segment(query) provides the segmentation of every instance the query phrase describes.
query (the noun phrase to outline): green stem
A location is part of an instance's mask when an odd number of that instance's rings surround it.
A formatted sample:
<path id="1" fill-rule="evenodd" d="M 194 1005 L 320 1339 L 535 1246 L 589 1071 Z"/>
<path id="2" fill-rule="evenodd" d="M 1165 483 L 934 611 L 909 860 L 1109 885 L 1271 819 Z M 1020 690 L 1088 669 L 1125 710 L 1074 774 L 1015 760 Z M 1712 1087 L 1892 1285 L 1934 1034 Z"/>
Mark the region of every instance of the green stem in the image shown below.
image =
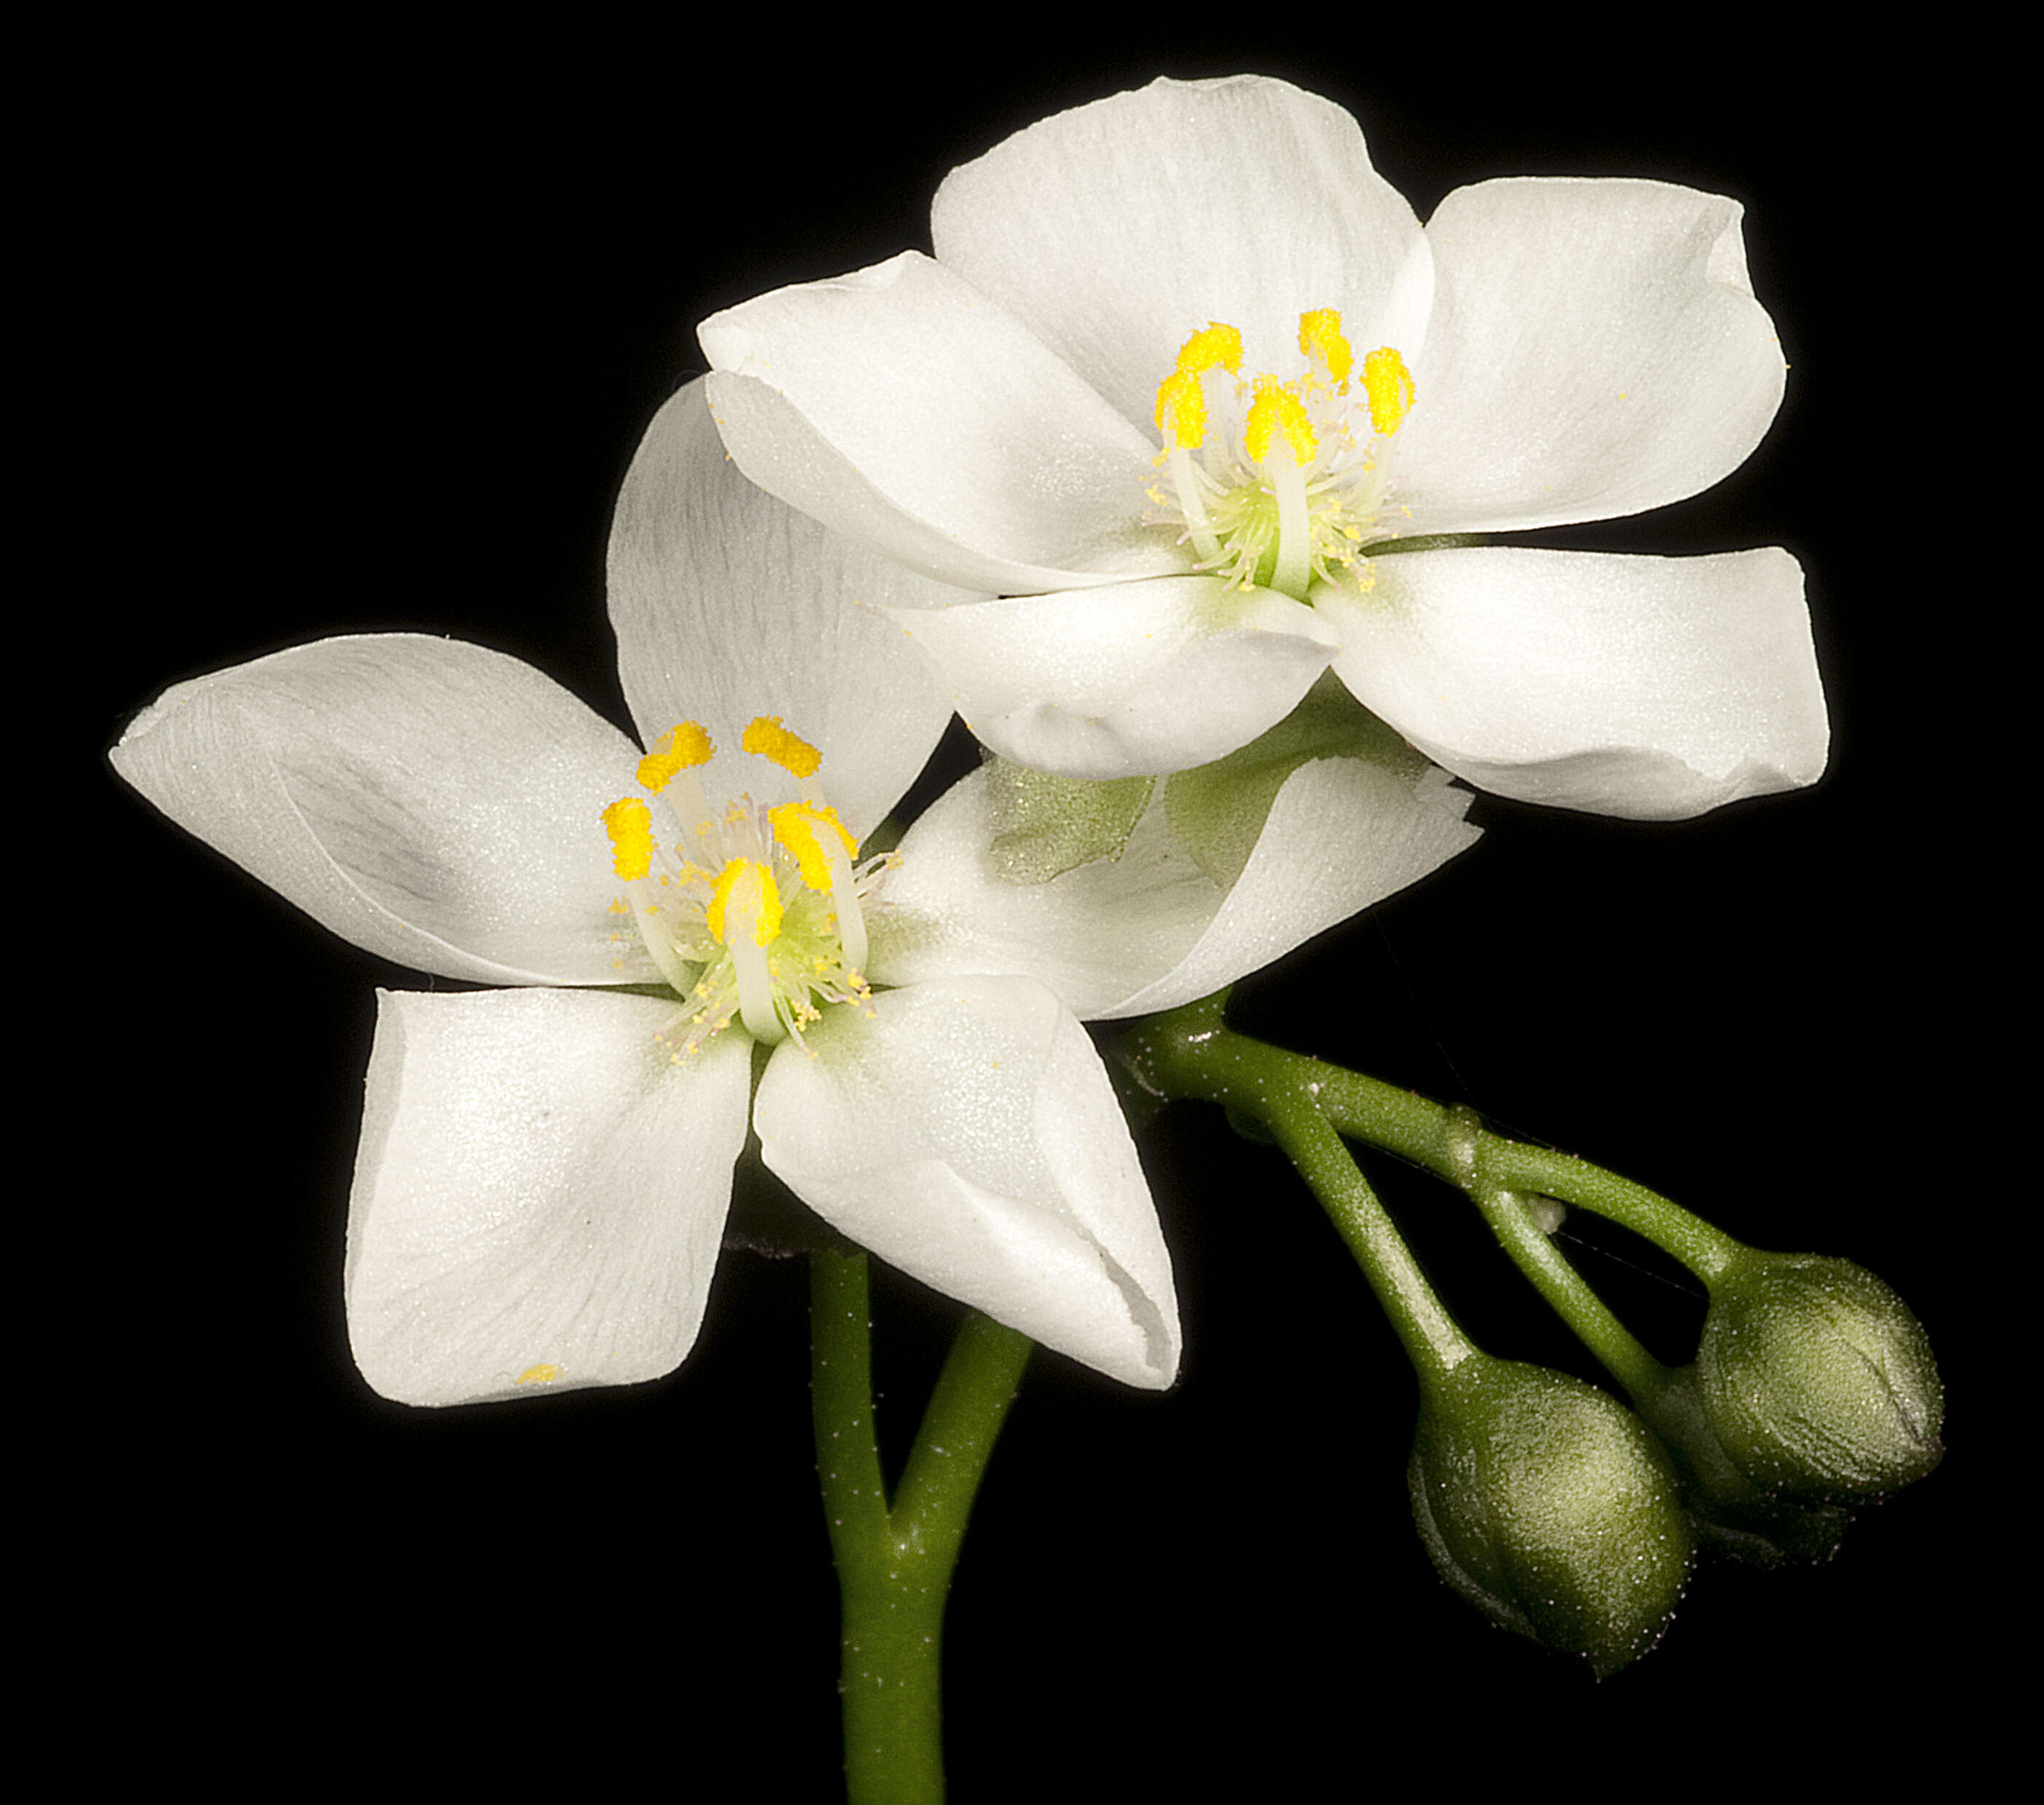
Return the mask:
<path id="1" fill-rule="evenodd" d="M 820 1483 L 842 1596 L 841 1673 L 847 1795 L 851 1805 L 939 1805 L 945 1795 L 941 1732 L 941 1635 L 944 1605 L 973 1501 L 1031 1350 L 1028 1338 L 974 1312 L 959 1330 L 920 1426 L 893 1508 L 889 1507 L 874 1431 L 866 1256 L 819 1250 L 812 1254 L 813 1407 Z"/>
<path id="2" fill-rule="evenodd" d="M 1663 1196 L 1573 1156 L 1510 1140 L 1482 1128 L 1470 1115 L 1373 1078 L 1278 1049 L 1228 1028 L 1223 1022 L 1224 993 L 1143 1022 L 1124 1046 L 1139 1078 L 1160 1096 L 1206 1095 L 1204 1091 L 1174 1088 L 1184 1062 L 1193 1054 L 1208 1072 L 1228 1073 L 1244 1097 L 1254 1085 L 1308 1085 L 1326 1117 L 1340 1135 L 1389 1151 L 1469 1191 L 1479 1169 L 1490 1184 L 1515 1193 L 1550 1196 L 1615 1220 L 1658 1246 L 1709 1284 L 1742 1252 L 1742 1244 Z"/>
<path id="3" fill-rule="evenodd" d="M 1531 1282 L 1648 1416 L 1659 1421 L 1668 1411 L 1677 1377 L 1626 1330 L 1538 1227 L 1527 1204 L 1530 1195 L 1552 1196 L 1605 1215 L 1661 1246 L 1708 1283 L 1740 1252 L 1740 1243 L 1651 1191 L 1573 1157 L 1512 1141 L 1487 1131 L 1473 1110 L 1443 1105 L 1356 1073 L 1278 1050 L 1226 1027 L 1225 993 L 1139 1025 L 1121 1048 L 1139 1083 L 1158 1096 L 1208 1099 L 1268 1127 L 1337 1223 L 1386 1307 L 1424 1379 L 1439 1375 L 1469 1347 L 1435 1299 L 1340 1142 L 1343 1135 L 1398 1154 L 1455 1185 L 1475 1201 L 1494 1235 Z"/>
<path id="4" fill-rule="evenodd" d="M 820 1486 L 835 1553 L 843 1542 L 885 1536 L 886 1504 L 872 1419 L 868 1300 L 865 1256 L 820 1250 L 811 1254 L 812 1399 Z"/>
<path id="5" fill-rule="evenodd" d="M 1598 1360 L 1638 1403 L 1659 1397 L 1673 1377 L 1619 1322 L 1540 1228 L 1522 1196 L 1494 1181 L 1481 1147 L 1485 1135 L 1473 1111 L 1456 1108 L 1448 1112 L 1450 1139 L 1458 1138 L 1466 1157 L 1460 1162 L 1467 1174 L 1464 1187 L 1484 1216 L 1493 1235 L 1520 1269 Z"/>
<path id="6" fill-rule="evenodd" d="M 1723 1273 L 1743 1250 L 1742 1244 L 1664 1196 L 1573 1155 L 1514 1142 L 1485 1131 L 1486 1165 L 1500 1182 L 1516 1191 L 1553 1196 L 1615 1221 L 1659 1247 L 1708 1284 Z"/>
<path id="7" fill-rule="evenodd" d="M 1361 1266 L 1423 1379 L 1435 1380 L 1475 1350 L 1441 1304 L 1330 1123 L 1319 1095 L 1324 1069 L 1233 1033 L 1221 1025 L 1220 997 L 1146 1023 L 1124 1043 L 1143 1083 L 1158 1095 L 1212 1100 L 1263 1123 L 1320 1201 Z"/>
<path id="8" fill-rule="evenodd" d="M 1477 1351 L 1440 1302 L 1359 1169 L 1307 1089 L 1274 1085 L 1266 1086 L 1261 1100 L 1262 1118 L 1327 1212 L 1358 1262 L 1416 1369 L 1426 1381 L 1435 1380 Z"/>
<path id="9" fill-rule="evenodd" d="M 896 1496 L 890 1520 L 900 1542 L 920 1550 L 924 1561 L 948 1585 L 978 1485 L 1020 1381 L 1032 1346 L 1029 1338 L 974 1312 L 962 1326 L 932 1395 Z"/>

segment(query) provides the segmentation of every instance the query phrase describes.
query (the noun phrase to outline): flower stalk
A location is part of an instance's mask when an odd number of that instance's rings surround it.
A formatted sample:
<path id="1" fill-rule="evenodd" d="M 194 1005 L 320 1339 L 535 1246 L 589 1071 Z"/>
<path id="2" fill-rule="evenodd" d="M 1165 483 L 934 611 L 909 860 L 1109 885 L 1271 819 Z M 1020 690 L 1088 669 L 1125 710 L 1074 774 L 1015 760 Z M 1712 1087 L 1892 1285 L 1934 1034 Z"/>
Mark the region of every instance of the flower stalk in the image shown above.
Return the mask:
<path id="1" fill-rule="evenodd" d="M 1324 1139 L 1317 1164 L 1293 1156 L 1393 1313 L 1398 1287 L 1385 1284 L 1347 1223 L 1349 1191 L 1364 1182 L 1340 1143 L 1343 1137 L 1392 1153 L 1457 1186 L 1478 1206 L 1493 1235 L 1526 1277 L 1651 1421 L 1677 1376 L 1630 1334 L 1540 1230 L 1531 1204 L 1535 1198 L 1550 1198 L 1607 1216 L 1664 1249 L 1708 1285 L 1729 1270 L 1743 1250 L 1741 1243 L 1656 1192 L 1574 1156 L 1516 1142 L 1485 1129 L 1473 1110 L 1439 1103 L 1379 1080 L 1270 1046 L 1226 1027 L 1224 993 L 1147 1022 L 1123 1042 L 1124 1055 L 1144 1087 L 1162 1096 L 1208 1098 L 1267 1123 L 1289 1152 Z M 1321 1121 L 1321 1136 L 1293 1120 L 1302 1104 Z M 1397 1239 L 1371 1196 L 1384 1235 Z"/>
<path id="2" fill-rule="evenodd" d="M 1704 1534 L 1741 1558 L 1763 1564 L 1827 1557 L 1855 1507 L 1931 1470 L 1941 1455 L 1942 1388 L 1927 1339 L 1905 1306 L 1877 1278 L 1844 1262 L 1754 1250 L 1655 1192 L 1575 1157 L 1512 1141 L 1487 1131 L 1473 1110 L 1443 1105 L 1360 1074 L 1270 1047 L 1224 1025 L 1225 993 L 1143 1023 L 1121 1043 L 1124 1062 L 1153 1096 L 1209 1100 L 1270 1130 L 1344 1234 L 1412 1352 L 1427 1397 L 1435 1396 L 1441 1369 L 1414 1334 L 1409 1292 L 1424 1280 L 1387 1280 L 1375 1239 L 1397 1239 L 1378 1208 L 1368 1235 L 1354 1196 L 1362 1181 L 1341 1143 L 1344 1137 L 1393 1153 L 1463 1190 L 1516 1265 L 1625 1392 L 1673 1462 L 1685 1506 Z M 1698 1361 L 1679 1369 L 1656 1359 L 1616 1318 L 1551 1242 L 1535 1212 L 1543 1198 L 1584 1207 L 1641 1235 L 1687 1266 L 1711 1294 Z"/>
<path id="3" fill-rule="evenodd" d="M 891 1506 L 887 1497 L 874 1429 L 866 1262 L 864 1254 L 819 1250 L 812 1254 L 813 1411 L 820 1484 L 842 1598 L 841 1681 L 847 1797 L 851 1805 L 937 1805 L 945 1796 L 941 1728 L 941 1653 L 943 1609 L 973 1501 L 1032 1346 L 1028 1338 L 974 1312 L 965 1321 L 943 1368 Z"/>
<path id="4" fill-rule="evenodd" d="M 1123 1050 L 1143 1086 L 1161 1096 L 1213 1101 L 1260 1123 L 1297 1168 L 1358 1261 L 1423 1380 L 1443 1375 L 1474 1351 L 1425 1279 L 1369 1183 L 1343 1146 L 1320 1093 L 1326 1069 L 1316 1062 L 1281 1052 L 1228 1028 L 1222 1020 L 1226 992 L 1147 1021 L 1123 1041 Z"/>
<path id="5" fill-rule="evenodd" d="M 1465 1137 L 1470 1147 L 1468 1192 L 1494 1236 L 1521 1271 L 1651 1422 L 1655 1419 L 1650 1406 L 1658 1400 L 1673 1377 L 1670 1369 L 1652 1355 L 1607 1308 L 1539 1226 L 1527 1203 L 1516 1193 L 1485 1178 L 1478 1162 L 1474 1144 L 1483 1132 L 1472 1110 L 1450 1109 L 1451 1131 Z"/>
<path id="6" fill-rule="evenodd" d="M 1287 1154 L 1348 1243 L 1415 1366 L 1420 1388 L 1419 1422 L 1408 1476 L 1416 1527 L 1441 1576 L 1491 1620 L 1609 1675 L 1644 1653 L 1658 1640 L 1689 1573 L 1694 1543 L 1669 1459 L 1642 1421 L 1604 1392 L 1566 1375 L 1493 1357 L 1475 1346 L 1447 1313 L 1345 1146 L 1327 1093 L 1331 1070 L 1233 1033 L 1223 1023 L 1224 995 L 1145 1023 L 1124 1045 L 1139 1081 L 1158 1095 L 1212 1100 L 1259 1126 Z M 1535 1281 L 1565 1314 L 1581 1313 L 1602 1350 L 1646 1385 L 1662 1384 L 1665 1370 L 1623 1331 L 1551 1250 L 1519 1199 L 1484 1171 L 1484 1131 L 1471 1111 L 1445 1108 L 1362 1080 L 1361 1098 L 1383 1104 L 1364 1138 L 1398 1143 L 1476 1198 L 1501 1239 L 1520 1243 Z"/>
<path id="7" fill-rule="evenodd" d="M 1124 1055 L 1144 1087 L 1164 1097 L 1204 1097 L 1258 1114 L 1258 1100 L 1285 1087 L 1306 1091 L 1338 1135 L 1388 1151 L 1447 1181 L 1482 1203 L 1481 1192 L 1548 1197 L 1602 1215 L 1651 1241 L 1707 1282 L 1726 1271 L 1742 1250 L 1739 1242 L 1657 1192 L 1573 1155 L 1516 1142 L 1485 1129 L 1472 1111 L 1439 1103 L 1374 1078 L 1270 1046 L 1225 1027 L 1226 992 L 1146 1022 L 1123 1042 Z"/>

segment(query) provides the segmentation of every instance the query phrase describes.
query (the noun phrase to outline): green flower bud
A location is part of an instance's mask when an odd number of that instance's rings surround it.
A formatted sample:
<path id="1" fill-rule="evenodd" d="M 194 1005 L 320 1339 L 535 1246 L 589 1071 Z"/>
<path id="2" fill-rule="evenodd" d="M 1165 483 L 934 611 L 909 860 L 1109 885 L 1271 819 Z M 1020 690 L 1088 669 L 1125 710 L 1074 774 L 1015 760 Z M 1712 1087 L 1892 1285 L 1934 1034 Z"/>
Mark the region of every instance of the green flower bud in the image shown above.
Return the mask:
<path id="1" fill-rule="evenodd" d="M 1408 1477 L 1416 1522 L 1436 1567 L 1447 1582 L 1496 1622 L 1563 1652 L 1584 1655 L 1602 1676 L 1650 1650 L 1675 1608 L 1689 1570 L 1694 1543 L 1664 1454 L 1639 1419 L 1604 1392 L 1558 1372 L 1476 1354 L 1426 1385 Z"/>
<path id="2" fill-rule="evenodd" d="M 1899 1297 L 1873 1275 L 1846 1261 L 1766 1254 L 1748 1250 L 1711 1284 L 1711 1301 L 1696 1365 L 1696 1396 L 1718 1443 L 1736 1469 L 1769 1499 L 1806 1503 L 1865 1501 L 1927 1473 L 1942 1457 L 1942 1388 L 1926 1335 Z"/>
<path id="3" fill-rule="evenodd" d="M 1831 1557 L 1850 1521 L 1850 1511 L 1835 1505 L 1771 1497 L 1753 1484 L 1725 1453 L 1700 1402 L 1694 1365 L 1667 1373 L 1666 1384 L 1651 1396 L 1635 1398 L 1644 1419 L 1673 1460 L 1680 1480 L 1679 1495 L 1701 1538 L 1745 1563 L 1771 1567 L 1788 1561 L 1819 1562 Z"/>

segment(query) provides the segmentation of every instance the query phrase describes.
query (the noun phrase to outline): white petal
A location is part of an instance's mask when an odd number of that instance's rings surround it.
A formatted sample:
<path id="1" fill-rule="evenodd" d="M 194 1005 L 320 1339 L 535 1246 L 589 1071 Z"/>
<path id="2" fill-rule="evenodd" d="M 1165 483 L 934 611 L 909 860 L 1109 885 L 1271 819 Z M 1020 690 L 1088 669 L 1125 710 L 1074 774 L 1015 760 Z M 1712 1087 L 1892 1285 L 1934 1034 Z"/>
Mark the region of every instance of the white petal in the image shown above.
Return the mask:
<path id="1" fill-rule="evenodd" d="M 1290 712 L 1331 659 L 1336 637 L 1312 609 L 1274 591 L 1231 590 L 1217 577 L 1174 577 L 1040 596 L 974 602 L 940 610 L 894 613 L 896 624 L 929 660 L 961 716 L 984 743 L 1018 764 L 1058 774 L 1097 779 L 1173 771 L 1216 759 L 1252 739 Z"/>
<path id="2" fill-rule="evenodd" d="M 1264 370 L 1289 377 L 1303 367 L 1297 337 L 1302 311 L 1335 306 L 1358 355 L 1387 342 L 1416 357 L 1431 298 L 1431 256 L 1412 209 L 1372 167 L 1357 121 L 1338 106 L 1277 80 L 1241 77 L 1190 83 L 1166 80 L 1042 121 L 949 175 L 935 198 L 932 230 L 936 258 L 1020 317 L 1132 422 L 1151 423 L 1157 389 L 1188 335 L 1216 319 L 1243 332 L 1246 374 Z"/>
<path id="3" fill-rule="evenodd" d="M 708 390 L 725 445 L 749 478 L 815 518 L 938 580 L 985 592 L 1036 593 L 1122 576 L 1181 570 L 1185 562 L 1166 532 L 1141 525 L 1156 440 L 1120 416 L 1013 317 L 928 258 L 907 254 L 832 282 L 783 289 L 711 317 L 697 335 L 714 371 Z"/>
<path id="4" fill-rule="evenodd" d="M 1045 988 L 1027 979 L 974 977 L 882 993 L 870 1020 L 847 1008 L 832 1009 L 809 1035 L 813 1059 L 791 1041 L 777 1050 L 760 1083 L 755 1113 L 765 1163 L 833 1226 L 908 1273 L 1057 1350 L 1135 1386 L 1163 1389 L 1174 1378 L 1181 1346 L 1170 1260 L 1127 1128 L 1101 1061 L 1082 1027 Z"/>
<path id="5" fill-rule="evenodd" d="M 878 981 L 900 985 L 980 974 L 1017 974 L 1041 979 L 1082 1020 L 1110 1013 L 1114 1004 L 1169 973 L 1184 958 L 1223 904 L 1227 893 L 1170 835 L 1162 807 L 1153 805 L 1138 823 L 1119 860 L 1097 859 L 1043 883 L 1012 883 L 998 871 L 988 851 L 997 829 L 984 770 L 961 779 L 916 820 L 899 849 L 899 866 L 887 875 L 881 906 L 869 914 L 872 972 Z"/>
<path id="6" fill-rule="evenodd" d="M 650 997 L 526 989 L 455 995 L 382 993 L 350 1215 L 345 1288 L 351 1344 L 364 1377 L 383 1396 L 417 1405 L 455 1404 L 658 1378 L 680 1365 L 698 1333 L 746 1128 L 750 1043 L 740 1035 L 719 1036 L 682 1066 L 653 1039 L 674 1008 Z"/>
<path id="7" fill-rule="evenodd" d="M 564 689 L 517 659 L 466 643 L 416 635 L 331 638 L 175 686 L 137 717 L 110 756 L 118 773 L 164 812 L 355 945 L 413 968 L 459 978 L 492 982 L 584 984 L 643 981 L 656 976 L 635 934 L 613 945 L 619 920 L 608 911 L 618 891 L 600 812 L 628 786 L 640 754 L 631 741 Z"/>
<path id="8" fill-rule="evenodd" d="M 1418 552 L 1377 559 L 1369 592 L 1316 589 L 1313 600 L 1343 633 L 1335 671 L 1356 696 L 1431 758 L 1482 788 L 1523 800 L 1631 818 L 1683 819 L 1737 799 L 1813 783 L 1825 769 L 1829 732 L 1799 565 L 1778 547 L 1699 558 L 1664 559 L 1496 547 Z"/>
<path id="9" fill-rule="evenodd" d="M 1410 509 L 1412 532 L 1509 529 L 1623 516 L 1673 501 L 1706 488 L 1739 466 L 1765 434 L 1781 401 L 1786 367 L 1780 344 L 1747 279 L 1737 202 L 1682 187 L 1646 181 L 1517 179 L 1485 182 L 1450 193 L 1427 225 L 1437 282 L 1426 355 L 1414 367 L 1416 404 L 1395 444 L 1392 498 Z"/>
<path id="10" fill-rule="evenodd" d="M 1302 766 L 1281 789 L 1248 864 L 1198 942 L 1174 968 L 1100 1013 L 1122 1017 L 1165 1010 L 1207 995 L 1266 965 L 1309 939 L 1412 885 L 1473 844 L 1480 832 L 1462 819 L 1471 798 L 1436 770 L 1417 778 L 1358 758 L 1327 758 Z"/>
<path id="11" fill-rule="evenodd" d="M 653 420 L 626 475 L 613 520 L 609 555 L 609 605 L 626 699 L 647 743 L 681 720 L 700 721 L 720 748 L 736 749 L 743 726 L 757 715 L 775 715 L 824 754 L 820 780 L 831 802 L 860 838 L 882 819 L 917 774 L 948 723 L 951 705 L 921 659 L 880 610 L 891 605 L 928 609 L 966 598 L 964 592 L 928 580 L 827 530 L 750 483 L 727 457 L 699 379 L 670 400 Z"/>
<path id="12" fill-rule="evenodd" d="M 1213 993 L 1422 877 L 1473 843 L 1478 831 L 1461 819 L 1470 799 L 1436 771 L 1421 777 L 1346 757 L 1313 760 L 1284 778 L 1246 865 L 1231 885 L 1215 882 L 1172 835 L 1162 798 L 1143 815 L 1119 860 L 1098 859 L 1040 884 L 1016 884 L 1002 878 L 987 853 L 995 828 L 982 772 L 954 785 L 912 828 L 872 922 L 874 974 L 886 983 L 919 982 L 977 971 L 1028 973 L 1048 984 L 1082 1020 L 1158 1012 Z"/>

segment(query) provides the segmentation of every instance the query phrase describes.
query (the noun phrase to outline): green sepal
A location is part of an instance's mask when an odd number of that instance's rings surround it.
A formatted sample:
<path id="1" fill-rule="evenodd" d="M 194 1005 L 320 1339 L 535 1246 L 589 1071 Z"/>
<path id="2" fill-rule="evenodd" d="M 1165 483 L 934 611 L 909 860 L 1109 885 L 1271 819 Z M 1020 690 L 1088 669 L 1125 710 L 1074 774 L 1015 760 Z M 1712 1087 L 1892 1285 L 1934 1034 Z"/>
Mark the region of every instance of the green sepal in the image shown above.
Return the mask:
<path id="1" fill-rule="evenodd" d="M 1428 770 L 1428 762 L 1381 720 L 1362 708 L 1332 674 L 1327 672 L 1288 716 L 1244 746 L 1214 762 L 1175 774 L 1165 782 L 1164 805 L 1171 835 L 1217 885 L 1228 889 L 1239 879 L 1262 833 L 1275 798 L 1286 780 L 1304 763 L 1325 758 L 1349 758 L 1375 764 L 1416 782 Z"/>
<path id="2" fill-rule="evenodd" d="M 1697 1402 L 1731 1464 L 1767 1496 L 1782 1502 L 1846 1505 L 1872 1500 L 1931 1471 L 1942 1457 L 1942 1385 L 1927 1335 L 1900 1297 L 1875 1275 L 1846 1260 L 1746 1250 L 1710 1283 L 1711 1301 L 1694 1372 Z"/>
<path id="3" fill-rule="evenodd" d="M 1820 1562 L 1831 1558 L 1851 1520 L 1850 1511 L 1834 1504 L 1769 1496 L 1738 1469 L 1719 1440 L 1699 1393 L 1694 1366 L 1674 1370 L 1651 1396 L 1638 1400 L 1642 1414 L 1673 1463 L 1680 1482 L 1679 1496 L 1700 1539 L 1746 1564 L 1773 1568 L 1786 1561 Z"/>
<path id="4" fill-rule="evenodd" d="M 1118 860 L 1151 798 L 1156 780 L 1152 777 L 1092 781 L 1051 775 L 990 755 L 986 762 L 986 792 L 996 828 L 989 853 L 993 869 L 1005 881 L 1018 885 L 1041 884 L 1096 859 Z"/>
<path id="5" fill-rule="evenodd" d="M 1422 1404 L 1408 1475 L 1415 1521 L 1437 1569 L 1453 1588 L 1494 1621 L 1562 1653 L 1585 1657 L 1599 1676 L 1608 1676 L 1651 1649 L 1672 1615 L 1689 1574 L 1694 1544 L 1664 1452 L 1638 1418 L 1604 1393 L 1561 1373 L 1474 1353 L 1439 1375 L 1422 1374 Z"/>

